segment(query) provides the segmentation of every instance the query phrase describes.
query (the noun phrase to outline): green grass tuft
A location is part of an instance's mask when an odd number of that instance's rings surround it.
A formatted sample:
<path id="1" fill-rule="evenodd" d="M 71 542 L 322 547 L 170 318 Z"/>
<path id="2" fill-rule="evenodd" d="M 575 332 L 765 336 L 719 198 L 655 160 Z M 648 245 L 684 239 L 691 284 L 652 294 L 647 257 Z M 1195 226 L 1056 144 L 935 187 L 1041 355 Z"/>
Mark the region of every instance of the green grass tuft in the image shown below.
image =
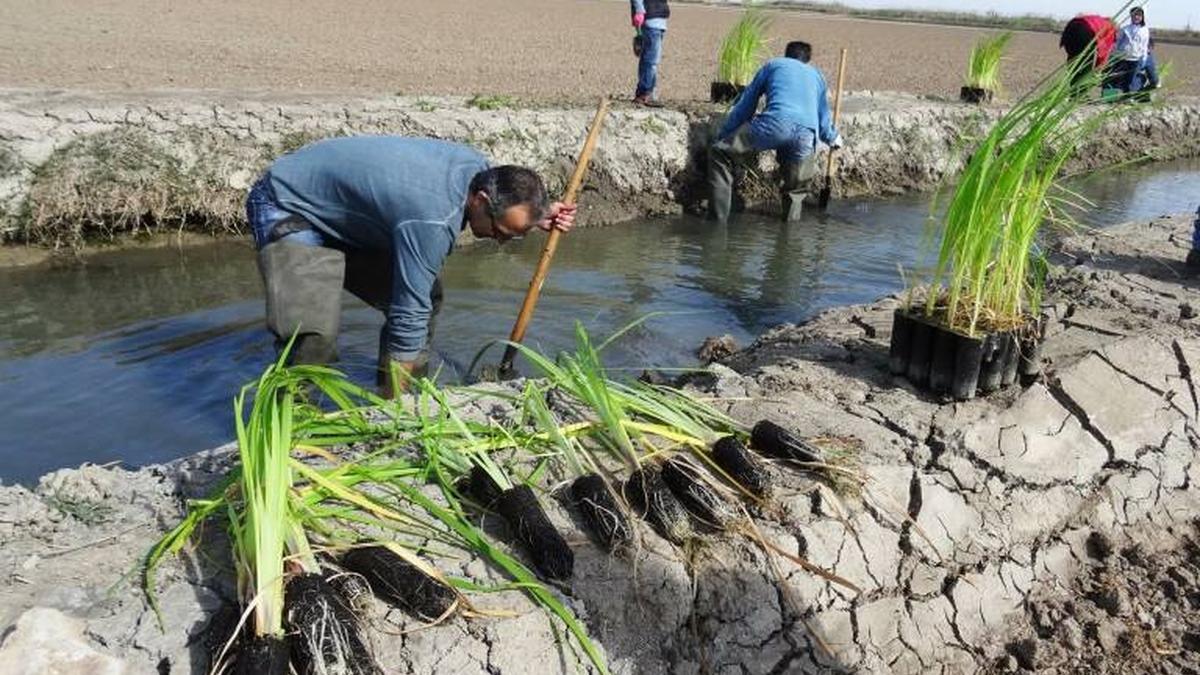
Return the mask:
<path id="1" fill-rule="evenodd" d="M 504 95 L 487 95 L 477 94 L 466 101 L 466 106 L 487 111 L 515 107 L 517 102 L 515 97 Z"/>

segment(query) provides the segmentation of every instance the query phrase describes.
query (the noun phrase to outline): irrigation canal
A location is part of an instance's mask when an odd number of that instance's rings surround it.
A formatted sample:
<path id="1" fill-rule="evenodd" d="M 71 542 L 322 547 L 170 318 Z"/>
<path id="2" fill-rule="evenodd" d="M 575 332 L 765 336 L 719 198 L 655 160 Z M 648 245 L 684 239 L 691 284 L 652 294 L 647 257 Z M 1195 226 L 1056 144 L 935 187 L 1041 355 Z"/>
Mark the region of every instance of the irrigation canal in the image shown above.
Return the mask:
<path id="1" fill-rule="evenodd" d="M 0 270 L 0 408 L 8 441 L 0 449 L 0 483 L 27 482 L 54 468 L 120 460 L 131 465 L 164 461 L 221 444 L 233 438 L 231 396 L 273 357 L 271 341 L 262 326 L 261 285 L 250 248 L 242 242 L 222 242 L 187 249 L 129 250 L 100 255 L 77 267 Z M 799 322 L 828 307 L 869 301 L 903 287 L 898 267 L 911 268 L 917 258 L 929 209 L 928 194 L 891 199 L 835 201 L 827 212 L 790 225 L 747 214 L 726 228 L 686 216 L 576 232 L 563 239 L 526 342 L 548 353 L 570 346 L 576 319 L 601 337 L 651 312 L 662 312 L 625 336 L 605 353 L 612 368 L 678 367 L 695 365 L 694 350 L 704 336 L 728 333 L 743 343 L 780 322 Z M 540 236 L 497 247 L 485 245 L 452 255 L 443 274 L 447 293 L 434 344 L 446 379 L 454 380 L 485 341 L 506 337 L 541 247 Z M 1200 159 L 1092 175 L 1073 186 L 1095 204 L 1079 220 L 1095 227 L 1196 209 L 1200 196 Z M 360 382 L 371 382 L 381 316 L 347 296 L 339 365 Z"/>

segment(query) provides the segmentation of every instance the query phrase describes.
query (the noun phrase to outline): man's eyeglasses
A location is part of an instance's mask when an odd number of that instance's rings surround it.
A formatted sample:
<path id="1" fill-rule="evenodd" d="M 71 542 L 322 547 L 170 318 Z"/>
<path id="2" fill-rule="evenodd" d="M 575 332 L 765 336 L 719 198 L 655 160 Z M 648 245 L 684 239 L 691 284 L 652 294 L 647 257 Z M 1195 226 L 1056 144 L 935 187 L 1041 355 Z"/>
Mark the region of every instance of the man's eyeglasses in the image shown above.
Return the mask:
<path id="1" fill-rule="evenodd" d="M 501 227 L 499 221 L 494 214 L 489 209 L 489 217 L 491 220 L 491 230 L 494 239 L 499 242 L 514 241 L 524 239 L 525 232 L 515 233 Z"/>

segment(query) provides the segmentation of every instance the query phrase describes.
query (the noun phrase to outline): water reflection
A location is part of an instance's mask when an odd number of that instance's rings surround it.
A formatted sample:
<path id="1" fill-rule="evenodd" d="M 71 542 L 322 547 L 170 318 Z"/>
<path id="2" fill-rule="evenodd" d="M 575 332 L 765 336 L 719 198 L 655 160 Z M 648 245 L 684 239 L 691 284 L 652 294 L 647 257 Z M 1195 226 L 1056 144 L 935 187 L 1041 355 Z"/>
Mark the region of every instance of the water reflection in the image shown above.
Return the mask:
<path id="1" fill-rule="evenodd" d="M 262 327 L 261 284 L 247 244 L 223 243 L 180 251 L 164 249 L 112 253 L 75 269 L 0 270 L 0 407 L 10 442 L 0 450 L 0 480 L 30 480 L 54 467 L 121 459 L 134 464 L 165 460 L 227 441 L 232 435 L 230 399 L 238 386 L 258 373 L 271 357 L 270 341 Z M 687 217 L 575 232 L 563 239 L 527 339 L 533 346 L 552 352 L 571 345 L 576 319 L 601 336 L 650 313 L 662 312 L 613 345 L 605 359 L 615 367 L 684 366 L 694 363 L 693 350 L 704 336 L 729 332 L 742 342 L 779 323 L 801 321 L 826 307 L 868 301 L 902 287 L 897 267 L 913 268 L 930 206 L 928 195 L 885 200 L 835 201 L 827 213 L 812 213 L 793 225 L 749 213 L 726 227 Z M 506 337 L 543 242 L 534 238 L 500 247 L 487 246 L 453 255 L 444 272 L 447 297 L 434 346 L 450 379 L 457 378 L 483 342 Z M 1200 161 L 1189 161 L 1096 175 L 1075 183 L 1096 204 L 1080 220 L 1098 226 L 1196 209 L 1200 193 Z M 370 382 L 381 316 L 348 298 L 341 341 L 342 367 L 358 381 Z"/>

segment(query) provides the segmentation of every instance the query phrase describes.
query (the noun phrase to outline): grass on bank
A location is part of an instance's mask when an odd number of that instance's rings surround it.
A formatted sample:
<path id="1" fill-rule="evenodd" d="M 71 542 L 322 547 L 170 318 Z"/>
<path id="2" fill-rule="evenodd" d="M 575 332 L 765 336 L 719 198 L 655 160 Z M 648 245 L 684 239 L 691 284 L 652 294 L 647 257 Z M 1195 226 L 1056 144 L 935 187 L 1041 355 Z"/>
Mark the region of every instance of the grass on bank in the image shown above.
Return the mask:
<path id="1" fill-rule="evenodd" d="M 142 130 L 117 130 L 87 135 L 56 149 L 46 162 L 36 168 L 25 203 L 20 236 L 24 243 L 57 248 L 78 248 L 87 240 L 110 240 L 121 234 L 148 234 L 163 229 L 188 229 L 219 233 L 238 233 L 242 232 L 244 191 L 230 186 L 226 177 L 232 171 L 263 164 L 259 156 L 248 156 L 252 148 L 227 140 L 223 141 L 199 131 L 165 136 Z"/>

